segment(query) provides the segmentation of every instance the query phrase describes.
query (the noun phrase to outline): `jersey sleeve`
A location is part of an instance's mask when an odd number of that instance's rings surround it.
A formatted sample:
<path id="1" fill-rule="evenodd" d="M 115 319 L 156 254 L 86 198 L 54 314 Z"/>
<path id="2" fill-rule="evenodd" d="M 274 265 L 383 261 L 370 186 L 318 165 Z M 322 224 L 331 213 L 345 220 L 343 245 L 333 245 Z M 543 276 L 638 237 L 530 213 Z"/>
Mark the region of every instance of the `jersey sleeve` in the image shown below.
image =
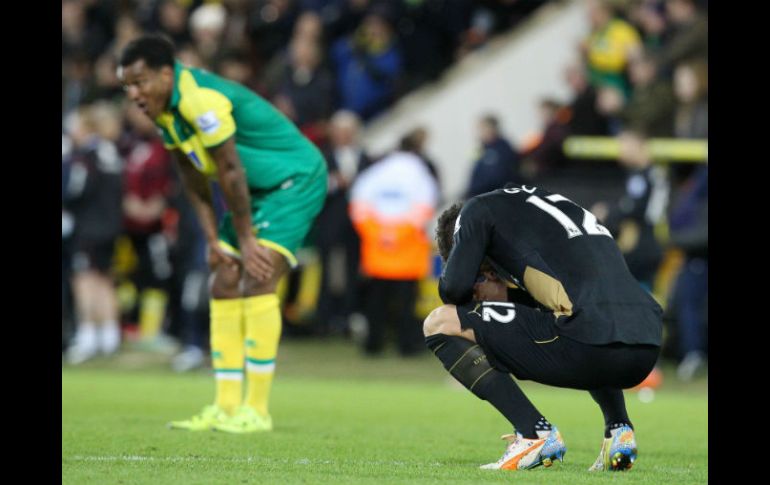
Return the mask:
<path id="1" fill-rule="evenodd" d="M 470 199 L 461 211 L 455 224 L 453 249 L 450 253 L 442 275 L 439 281 L 439 294 L 443 302 L 459 305 L 466 303 L 471 300 L 473 293 L 473 288 L 490 239 L 490 235 L 493 227 L 489 212 L 485 205 L 477 199 Z"/>
<path id="2" fill-rule="evenodd" d="M 180 91 L 182 95 L 179 106 L 179 111 L 186 121 L 193 127 L 203 143 L 204 147 L 209 148 L 219 145 L 235 134 L 236 127 L 232 112 L 232 102 L 223 94 L 216 90 L 197 86 L 191 74 L 184 72 L 180 77 Z"/>

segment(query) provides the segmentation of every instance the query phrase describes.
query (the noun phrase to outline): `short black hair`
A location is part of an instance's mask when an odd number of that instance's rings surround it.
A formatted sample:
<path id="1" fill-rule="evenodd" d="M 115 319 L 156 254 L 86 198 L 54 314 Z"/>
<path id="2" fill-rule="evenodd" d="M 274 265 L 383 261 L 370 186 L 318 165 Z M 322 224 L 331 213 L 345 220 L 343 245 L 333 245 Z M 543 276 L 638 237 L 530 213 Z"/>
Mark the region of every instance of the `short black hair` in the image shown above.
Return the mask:
<path id="1" fill-rule="evenodd" d="M 119 65 L 124 67 L 133 64 L 139 60 L 144 60 L 147 66 L 152 69 L 158 69 L 164 66 L 174 67 L 174 45 L 167 37 L 156 34 L 151 34 L 140 37 L 130 42 L 124 49 L 120 57 Z"/>
<path id="2" fill-rule="evenodd" d="M 439 216 L 435 233 L 435 237 L 442 260 L 446 262 L 453 246 L 454 229 L 456 220 L 463 206 L 463 202 L 457 202 L 447 209 Z"/>

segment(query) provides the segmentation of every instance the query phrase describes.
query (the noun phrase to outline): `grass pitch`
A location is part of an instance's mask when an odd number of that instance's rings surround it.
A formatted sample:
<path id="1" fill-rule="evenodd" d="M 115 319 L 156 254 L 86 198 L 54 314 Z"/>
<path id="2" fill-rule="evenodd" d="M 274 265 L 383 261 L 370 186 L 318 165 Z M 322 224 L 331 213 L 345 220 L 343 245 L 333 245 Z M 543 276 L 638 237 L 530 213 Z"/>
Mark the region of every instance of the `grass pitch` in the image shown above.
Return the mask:
<path id="1" fill-rule="evenodd" d="M 62 370 L 62 484 L 147 484 L 422 483 L 485 483 L 568 484 L 609 483 L 658 484 L 705 484 L 708 480 L 707 380 L 684 386 L 677 384 L 670 369 L 665 369 L 667 379 L 651 403 L 642 403 L 633 392 L 626 392 L 629 413 L 636 426 L 640 450 L 638 461 L 630 472 L 591 474 L 586 471 L 599 453 L 603 427 L 601 413 L 587 392 L 559 389 L 523 382 L 523 389 L 539 409 L 560 428 L 568 448 L 564 463 L 522 472 L 478 471 L 477 466 L 498 459 L 505 447 L 499 436 L 512 430 L 491 406 L 451 382 L 438 361 L 430 355 L 403 360 L 393 356 L 365 360 L 349 342 L 329 341 L 285 341 L 280 349 L 271 406 L 276 429 L 272 433 L 237 436 L 213 432 L 192 433 L 165 429 L 166 421 L 188 417 L 213 400 L 213 379 L 208 371 L 179 375 L 166 370 L 166 366 L 129 353 L 115 359 Z"/>

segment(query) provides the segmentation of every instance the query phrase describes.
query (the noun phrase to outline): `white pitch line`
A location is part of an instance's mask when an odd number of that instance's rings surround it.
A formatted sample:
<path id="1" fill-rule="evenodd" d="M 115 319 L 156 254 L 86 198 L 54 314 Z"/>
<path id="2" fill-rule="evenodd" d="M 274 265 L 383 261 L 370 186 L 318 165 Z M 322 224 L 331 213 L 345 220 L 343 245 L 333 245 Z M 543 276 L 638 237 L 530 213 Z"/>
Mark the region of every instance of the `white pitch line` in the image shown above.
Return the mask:
<path id="1" fill-rule="evenodd" d="M 397 461 L 338 460 L 300 458 L 295 460 L 260 457 L 243 457 L 217 458 L 198 456 L 166 456 L 160 457 L 136 455 L 76 455 L 69 457 L 64 457 L 62 461 L 99 462 L 150 462 L 154 461 L 161 462 L 220 462 L 249 463 L 256 462 L 302 465 L 339 465 L 343 464 L 354 465 L 370 465 L 436 467 L 443 466 L 438 462 L 424 463 Z"/>

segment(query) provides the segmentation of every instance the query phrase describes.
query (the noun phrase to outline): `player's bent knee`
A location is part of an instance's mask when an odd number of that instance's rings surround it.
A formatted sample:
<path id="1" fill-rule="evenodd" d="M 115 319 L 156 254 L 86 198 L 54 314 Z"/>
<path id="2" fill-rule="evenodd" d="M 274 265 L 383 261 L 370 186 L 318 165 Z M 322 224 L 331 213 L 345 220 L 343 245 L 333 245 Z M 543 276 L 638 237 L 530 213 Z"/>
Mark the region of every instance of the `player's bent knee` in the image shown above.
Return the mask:
<path id="1" fill-rule="evenodd" d="M 277 283 L 274 277 L 267 281 L 259 281 L 252 277 L 246 272 L 243 277 L 243 292 L 244 296 L 257 296 L 266 294 L 275 293 L 277 288 Z"/>
<path id="2" fill-rule="evenodd" d="M 225 299 L 240 298 L 240 293 L 239 285 L 240 283 L 240 268 L 229 265 L 219 264 L 213 272 L 210 287 L 211 298 L 216 299 Z"/>
<path id="3" fill-rule="evenodd" d="M 424 336 L 429 336 L 441 333 L 447 335 L 460 335 L 461 328 L 455 305 L 444 305 L 433 310 L 426 318 L 423 325 Z"/>

